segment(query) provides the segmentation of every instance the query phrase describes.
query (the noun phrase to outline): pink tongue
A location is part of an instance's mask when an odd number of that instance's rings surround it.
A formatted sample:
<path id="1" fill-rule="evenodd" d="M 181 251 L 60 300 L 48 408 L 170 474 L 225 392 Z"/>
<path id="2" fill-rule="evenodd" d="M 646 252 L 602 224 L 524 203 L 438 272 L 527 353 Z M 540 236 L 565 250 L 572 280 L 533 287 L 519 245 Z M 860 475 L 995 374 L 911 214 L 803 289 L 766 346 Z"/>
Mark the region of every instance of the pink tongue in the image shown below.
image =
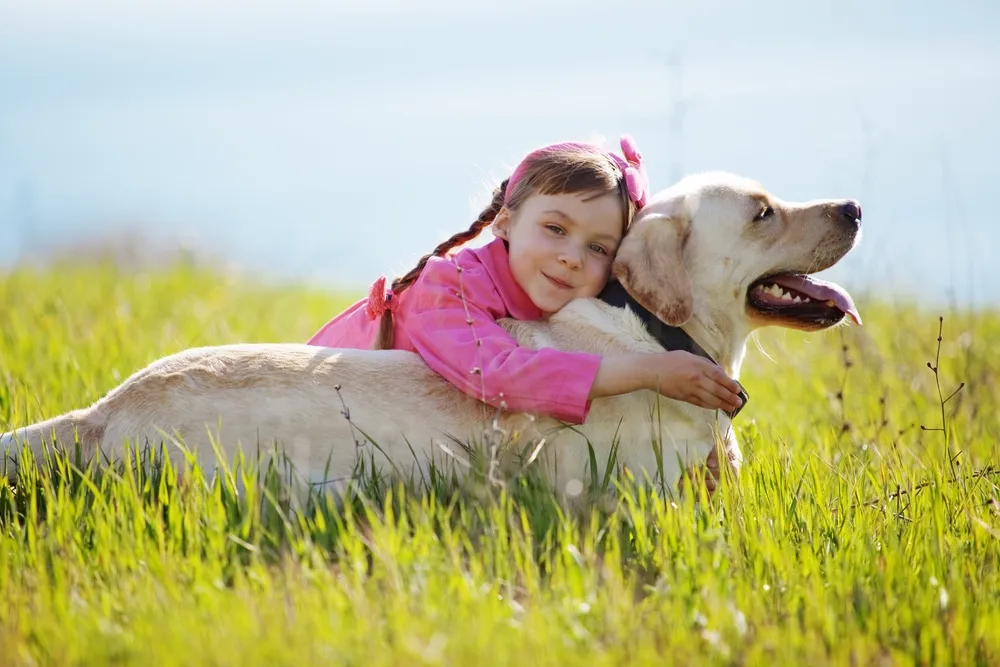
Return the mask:
<path id="1" fill-rule="evenodd" d="M 773 277 L 770 281 L 780 286 L 788 288 L 820 301 L 833 301 L 837 308 L 849 316 L 860 326 L 861 318 L 850 295 L 845 290 L 835 283 L 823 281 L 806 275 L 794 274 L 786 274 Z"/>

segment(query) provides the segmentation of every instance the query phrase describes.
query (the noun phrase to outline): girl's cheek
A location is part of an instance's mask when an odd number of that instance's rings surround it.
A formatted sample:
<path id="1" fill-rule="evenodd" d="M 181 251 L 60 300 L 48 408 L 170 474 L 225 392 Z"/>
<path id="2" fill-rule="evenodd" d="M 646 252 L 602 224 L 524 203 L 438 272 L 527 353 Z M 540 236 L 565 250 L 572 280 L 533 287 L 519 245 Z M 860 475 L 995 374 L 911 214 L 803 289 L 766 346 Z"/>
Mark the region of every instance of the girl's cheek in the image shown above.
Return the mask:
<path id="1" fill-rule="evenodd" d="M 595 268 L 589 272 L 588 283 L 592 286 L 597 286 L 598 291 L 604 287 L 610 275 L 610 265 L 593 267 Z"/>

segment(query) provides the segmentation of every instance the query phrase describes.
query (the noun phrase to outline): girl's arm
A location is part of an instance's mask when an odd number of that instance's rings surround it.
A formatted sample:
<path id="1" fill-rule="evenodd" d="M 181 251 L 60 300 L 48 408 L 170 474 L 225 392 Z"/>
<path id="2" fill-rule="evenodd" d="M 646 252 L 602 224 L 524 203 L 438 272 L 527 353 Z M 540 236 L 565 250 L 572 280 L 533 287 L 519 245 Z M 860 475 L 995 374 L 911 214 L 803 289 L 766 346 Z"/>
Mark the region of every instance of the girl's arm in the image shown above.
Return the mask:
<path id="1" fill-rule="evenodd" d="M 420 279 L 408 289 L 407 327 L 410 340 L 429 367 L 462 391 L 495 407 L 503 403 L 508 411 L 540 412 L 578 425 L 586 419 L 592 399 L 647 389 L 709 409 L 734 409 L 740 405 L 739 386 L 714 363 L 687 352 L 639 353 L 602 356 L 588 353 L 563 351 L 552 348 L 533 349 L 523 347 L 495 321 L 507 314 L 503 303 L 484 269 L 463 271 L 460 293 L 456 268 L 450 261 L 428 262 Z"/>
<path id="2" fill-rule="evenodd" d="M 741 405 L 738 383 L 726 375 L 718 365 L 708 360 L 685 351 L 670 351 L 657 353 L 639 353 L 611 355 L 603 358 L 589 394 L 590 399 L 622 394 L 642 389 L 654 390 L 667 397 L 688 402 L 699 407 L 732 411 Z"/>

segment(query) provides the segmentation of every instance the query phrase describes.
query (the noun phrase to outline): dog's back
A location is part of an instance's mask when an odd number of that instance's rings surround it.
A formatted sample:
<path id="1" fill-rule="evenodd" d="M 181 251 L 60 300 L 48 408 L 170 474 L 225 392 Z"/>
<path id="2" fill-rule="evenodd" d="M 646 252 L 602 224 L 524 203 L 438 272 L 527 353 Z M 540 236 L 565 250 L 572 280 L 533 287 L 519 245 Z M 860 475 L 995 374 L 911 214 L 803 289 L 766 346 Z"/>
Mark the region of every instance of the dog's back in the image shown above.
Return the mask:
<path id="1" fill-rule="evenodd" d="M 337 350 L 296 344 L 255 344 L 195 348 L 167 356 L 140 370 L 93 405 L 1 436 L 0 445 L 4 450 L 24 443 L 40 458 L 45 443 L 52 445 L 53 434 L 62 448 L 78 441 L 88 456 L 100 449 L 107 456 L 119 455 L 125 442 L 140 445 L 166 443 L 174 461 L 183 461 L 182 448 L 196 453 L 200 461 L 214 462 L 218 450 L 231 457 L 238 444 L 246 453 L 279 445 L 298 470 L 315 482 L 326 469 L 336 476 L 352 470 L 359 454 L 371 454 L 378 463 L 388 465 L 385 454 L 402 467 L 414 458 L 407 440 L 419 451 L 427 450 L 429 442 L 470 438 L 487 420 L 488 408 L 457 391 L 429 369 L 416 354 L 400 351 Z"/>

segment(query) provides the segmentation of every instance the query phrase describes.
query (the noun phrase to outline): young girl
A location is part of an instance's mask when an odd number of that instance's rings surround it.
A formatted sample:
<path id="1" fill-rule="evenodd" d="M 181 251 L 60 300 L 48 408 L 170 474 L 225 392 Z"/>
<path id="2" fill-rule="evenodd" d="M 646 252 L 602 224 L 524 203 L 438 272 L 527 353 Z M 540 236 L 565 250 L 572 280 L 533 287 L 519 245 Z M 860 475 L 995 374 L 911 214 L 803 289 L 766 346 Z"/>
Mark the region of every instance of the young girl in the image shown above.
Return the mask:
<path id="1" fill-rule="evenodd" d="M 577 425 L 585 422 L 591 399 L 647 389 L 706 408 L 732 410 L 740 405 L 739 386 L 715 364 L 685 351 L 600 356 L 587 353 L 521 347 L 496 321 L 505 317 L 531 321 L 559 310 L 574 298 L 598 296 L 609 278 L 613 258 L 635 212 L 647 202 L 648 185 L 642 159 L 630 136 L 621 139 L 623 157 L 589 143 L 556 143 L 531 152 L 493 192 L 492 200 L 467 231 L 459 232 L 423 257 L 409 273 L 394 280 L 387 291 L 384 276 L 375 281 L 368 295 L 326 324 L 308 342 L 313 345 L 346 348 L 402 349 L 417 352 L 430 367 L 462 391 L 495 407 L 503 405 L 509 411 L 542 413 Z M 496 239 L 483 247 L 450 251 L 470 241 L 490 224 Z"/>

